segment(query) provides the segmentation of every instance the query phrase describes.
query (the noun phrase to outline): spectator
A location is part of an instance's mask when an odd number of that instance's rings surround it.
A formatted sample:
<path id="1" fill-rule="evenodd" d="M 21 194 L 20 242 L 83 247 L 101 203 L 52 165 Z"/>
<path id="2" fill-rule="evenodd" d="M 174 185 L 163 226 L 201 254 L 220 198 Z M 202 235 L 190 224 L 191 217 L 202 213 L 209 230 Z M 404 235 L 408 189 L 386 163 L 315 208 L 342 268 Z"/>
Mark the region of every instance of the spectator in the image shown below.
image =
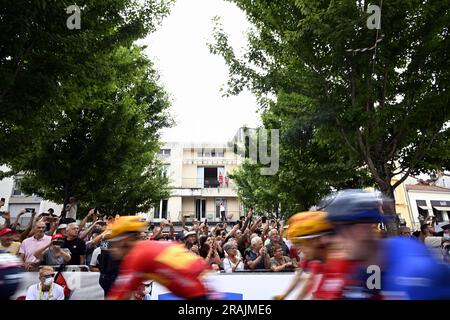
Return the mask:
<path id="1" fill-rule="evenodd" d="M 118 275 L 121 261 L 114 258 L 114 257 L 109 251 L 109 244 L 106 240 L 100 245 L 101 251 L 98 257 L 98 262 L 96 266 L 100 272 L 99 283 L 103 290 L 106 297 L 114 282 Z M 92 266 L 92 260 L 91 263 Z"/>
<path id="2" fill-rule="evenodd" d="M 100 271 L 99 267 L 99 257 L 102 252 L 102 250 L 107 250 L 108 246 L 108 244 L 104 239 L 108 232 L 109 231 L 105 230 L 94 238 L 91 242 L 91 245 L 98 243 L 90 256 L 86 255 L 89 266 L 91 271 L 96 272 Z"/>
<path id="3" fill-rule="evenodd" d="M 229 178 L 227 174 L 225 177 L 225 184 L 228 189 L 229 186 Z"/>
<path id="4" fill-rule="evenodd" d="M 246 259 L 247 266 L 251 270 L 262 270 L 270 268 L 270 257 L 267 252 L 267 248 L 263 247 L 263 243 L 261 237 L 256 236 L 251 239 L 251 250 L 247 252 Z"/>
<path id="5" fill-rule="evenodd" d="M 40 260 L 42 265 L 59 266 L 65 264 L 71 260 L 71 254 L 68 248 L 62 248 L 64 241 L 63 237 L 59 234 L 54 234 L 51 239 L 51 243 L 42 248 L 37 250 L 34 254 L 35 257 Z"/>
<path id="6" fill-rule="evenodd" d="M 13 241 L 13 230 L 8 228 L 0 230 L 0 250 L 2 250 L 15 255 L 18 253 L 21 244 L 18 242 Z"/>
<path id="7" fill-rule="evenodd" d="M 223 176 L 222 172 L 220 172 L 218 177 L 219 187 L 222 188 L 223 184 Z"/>
<path id="8" fill-rule="evenodd" d="M 419 239 L 424 242 L 427 237 L 433 236 L 434 232 L 434 228 L 430 225 L 428 224 L 425 224 L 421 225 L 421 232 L 419 236 Z"/>
<path id="9" fill-rule="evenodd" d="M 63 237 L 64 239 L 67 235 L 67 224 L 60 224 L 57 228 L 56 233 L 61 234 Z"/>
<path id="10" fill-rule="evenodd" d="M 444 260 L 448 263 L 450 263 L 450 224 L 447 224 L 441 227 L 443 231 L 443 250 Z"/>
<path id="11" fill-rule="evenodd" d="M 220 256 L 218 252 L 218 244 L 216 238 L 212 237 L 208 237 L 205 242 L 201 245 L 200 250 L 200 256 L 204 258 L 205 258 L 207 264 L 208 264 L 214 269 L 219 269 L 220 261 Z"/>
<path id="12" fill-rule="evenodd" d="M 65 298 L 64 291 L 63 287 L 53 282 L 54 278 L 54 269 L 49 266 L 43 266 L 39 271 L 39 277 L 40 283 L 32 285 L 28 288 L 26 296 L 26 300 L 64 300 Z"/>
<path id="13" fill-rule="evenodd" d="M 193 246 L 196 244 L 197 240 L 197 235 L 195 231 L 188 231 L 190 232 L 186 232 L 184 236 L 184 240 L 186 249 L 191 250 L 192 246 Z"/>
<path id="14" fill-rule="evenodd" d="M 86 245 L 84 241 L 79 238 L 79 226 L 75 223 L 70 223 L 67 227 L 67 235 L 64 242 L 63 248 L 69 249 L 71 253 L 71 260 L 67 263 L 70 265 L 83 265 L 86 263 L 85 259 L 86 249 Z"/>
<path id="15" fill-rule="evenodd" d="M 68 219 L 73 219 L 70 221 L 76 221 L 77 217 L 76 218 L 77 213 L 78 203 L 76 198 L 74 197 L 70 197 L 69 199 L 69 203 L 66 205 L 65 210 L 65 218 Z"/>
<path id="16" fill-rule="evenodd" d="M 238 243 L 236 239 L 232 238 L 231 237 L 229 241 L 224 244 L 223 248 L 224 256 L 227 257 L 228 255 L 225 249 L 225 245 L 230 244 L 236 247 L 237 250 L 238 248 Z M 240 251 L 238 249 L 235 255 L 238 259 L 242 259 L 243 261 L 242 257 L 243 257 Z"/>
<path id="17" fill-rule="evenodd" d="M 270 256 L 272 257 L 274 256 L 273 247 L 275 245 L 280 245 L 282 248 L 283 252 L 283 256 L 289 256 L 289 249 L 285 242 L 282 240 L 277 229 L 273 228 L 275 229 L 271 229 L 269 233 L 269 237 L 270 241 L 268 245 L 266 245 L 266 248 Z"/>
<path id="18" fill-rule="evenodd" d="M 51 237 L 44 234 L 44 232 L 46 225 L 44 221 L 38 221 L 35 225 L 33 229 L 34 231 L 34 235 L 24 240 L 21 245 L 19 251 L 19 256 L 24 260 L 24 266 L 27 271 L 37 271 L 39 264 L 39 260 L 33 255 L 37 250 L 48 245 L 51 241 Z"/>
<path id="19" fill-rule="evenodd" d="M 275 272 L 278 272 L 286 270 L 295 268 L 295 265 L 288 256 L 283 256 L 283 250 L 281 246 L 279 245 L 274 245 L 273 248 L 274 255 L 275 256 L 270 259 L 271 266 L 271 270 Z"/>
<path id="20" fill-rule="evenodd" d="M 403 226 L 399 228 L 399 235 L 402 236 L 407 237 L 411 237 L 411 232 L 410 228 L 406 226 Z"/>
<path id="21" fill-rule="evenodd" d="M 141 284 L 135 292 L 134 295 L 134 300 L 151 300 L 151 296 L 150 295 L 147 291 L 147 282 L 145 283 L 141 283 Z"/>
<path id="22" fill-rule="evenodd" d="M 237 245 L 235 242 L 231 241 L 225 244 L 223 248 L 227 256 L 227 257 L 223 259 L 223 268 L 226 273 L 231 273 L 237 271 L 243 271 L 244 269 L 244 264 L 241 257 L 240 259 L 237 255 L 238 251 L 239 252 L 237 249 Z"/>
<path id="23" fill-rule="evenodd" d="M 220 213 L 221 221 L 223 222 L 227 222 L 226 211 L 225 207 L 222 201 L 220 204 Z"/>

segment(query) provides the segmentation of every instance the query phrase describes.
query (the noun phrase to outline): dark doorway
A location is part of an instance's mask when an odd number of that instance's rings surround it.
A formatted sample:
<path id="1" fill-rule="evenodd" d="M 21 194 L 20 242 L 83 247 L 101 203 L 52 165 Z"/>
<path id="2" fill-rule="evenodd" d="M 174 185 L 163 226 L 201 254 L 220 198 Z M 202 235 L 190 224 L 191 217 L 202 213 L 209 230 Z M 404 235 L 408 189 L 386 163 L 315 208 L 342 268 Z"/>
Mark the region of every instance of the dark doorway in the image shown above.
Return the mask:
<path id="1" fill-rule="evenodd" d="M 204 187 L 207 188 L 214 188 L 219 186 L 218 177 L 218 169 L 217 167 L 213 168 L 209 168 L 205 167 L 204 170 Z"/>

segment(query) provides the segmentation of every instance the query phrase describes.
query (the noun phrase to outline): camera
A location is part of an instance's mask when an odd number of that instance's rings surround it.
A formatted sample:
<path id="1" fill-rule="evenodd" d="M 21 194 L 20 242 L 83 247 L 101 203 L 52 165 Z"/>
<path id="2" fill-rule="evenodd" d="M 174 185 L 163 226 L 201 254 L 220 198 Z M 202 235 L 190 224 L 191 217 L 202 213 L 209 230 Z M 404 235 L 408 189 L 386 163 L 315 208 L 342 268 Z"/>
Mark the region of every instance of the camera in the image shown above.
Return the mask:
<path id="1" fill-rule="evenodd" d="M 52 245 L 57 246 L 63 247 L 62 246 L 64 245 L 64 241 L 58 240 L 56 240 L 52 242 Z"/>
<path id="2" fill-rule="evenodd" d="M 266 223 L 267 221 L 267 217 L 262 217 L 262 223 Z"/>
<path id="3" fill-rule="evenodd" d="M 34 213 L 35 211 L 35 209 L 33 208 L 26 208 L 25 211 L 27 213 Z"/>

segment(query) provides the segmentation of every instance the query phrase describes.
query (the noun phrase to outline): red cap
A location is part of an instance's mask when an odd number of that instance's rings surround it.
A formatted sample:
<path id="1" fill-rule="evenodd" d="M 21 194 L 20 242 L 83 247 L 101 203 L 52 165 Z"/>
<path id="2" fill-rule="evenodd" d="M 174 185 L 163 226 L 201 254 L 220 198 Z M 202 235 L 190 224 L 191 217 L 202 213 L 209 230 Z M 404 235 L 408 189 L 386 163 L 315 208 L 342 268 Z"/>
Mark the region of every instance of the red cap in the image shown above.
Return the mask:
<path id="1" fill-rule="evenodd" d="M 59 239 L 63 239 L 63 236 L 60 234 L 54 234 L 51 239 L 51 241 L 53 241 Z"/>
<path id="2" fill-rule="evenodd" d="M 5 235 L 9 233 L 12 233 L 13 231 L 13 230 L 9 228 L 5 228 L 5 229 L 0 230 L 0 237 Z"/>

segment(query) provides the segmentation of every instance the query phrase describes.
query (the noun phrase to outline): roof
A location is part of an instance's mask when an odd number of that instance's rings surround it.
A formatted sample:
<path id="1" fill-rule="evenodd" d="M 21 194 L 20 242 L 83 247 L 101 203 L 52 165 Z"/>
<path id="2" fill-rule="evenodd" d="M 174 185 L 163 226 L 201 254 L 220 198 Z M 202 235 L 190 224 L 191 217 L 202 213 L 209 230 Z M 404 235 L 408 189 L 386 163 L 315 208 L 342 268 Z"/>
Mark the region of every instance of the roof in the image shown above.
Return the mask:
<path id="1" fill-rule="evenodd" d="M 409 190 L 428 191 L 447 192 L 449 192 L 450 194 L 450 189 L 442 187 L 437 186 L 425 185 L 406 185 L 406 189 Z"/>

